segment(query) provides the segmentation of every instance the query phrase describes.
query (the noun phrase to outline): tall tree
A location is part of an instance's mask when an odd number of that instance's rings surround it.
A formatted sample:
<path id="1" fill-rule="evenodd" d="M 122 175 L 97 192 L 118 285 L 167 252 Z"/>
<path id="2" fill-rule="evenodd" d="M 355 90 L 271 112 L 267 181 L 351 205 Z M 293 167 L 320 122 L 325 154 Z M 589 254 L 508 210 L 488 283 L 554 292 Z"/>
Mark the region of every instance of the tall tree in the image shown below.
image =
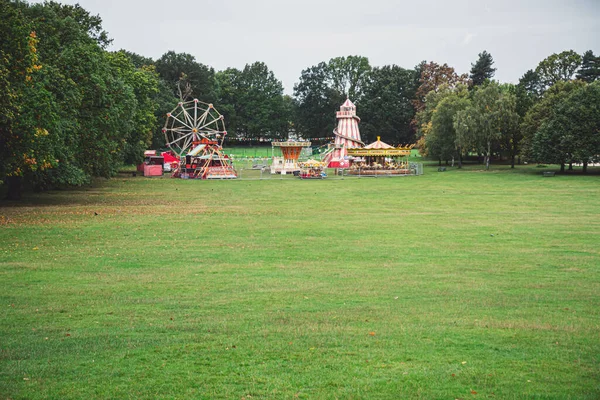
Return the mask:
<path id="1" fill-rule="evenodd" d="M 582 163 L 584 173 L 586 172 L 588 163 L 600 160 L 600 107 L 600 83 L 596 82 L 588 85 L 574 87 L 572 90 L 552 105 L 553 110 L 549 117 L 542 123 L 534 135 L 532 147 L 534 155 L 538 161 L 550 163 L 560 163 L 563 171 L 566 160 L 570 162 L 576 161 Z"/>
<path id="2" fill-rule="evenodd" d="M 579 70 L 576 78 L 590 83 L 599 79 L 600 77 L 600 56 L 595 56 L 591 49 L 584 53 L 582 60 L 581 66 Z"/>
<path id="3" fill-rule="evenodd" d="M 405 69 L 395 65 L 375 68 L 371 71 L 370 78 L 364 90 L 364 95 L 361 101 L 360 115 L 361 119 L 361 136 L 365 142 L 374 141 L 377 136 L 381 136 L 382 140 L 389 143 L 412 143 L 414 139 L 414 128 L 410 125 L 415 113 L 412 104 L 416 89 L 415 82 L 416 71 Z"/>
<path id="4" fill-rule="evenodd" d="M 572 50 L 564 51 L 558 54 L 553 54 L 540 62 L 535 71 L 540 80 L 542 90 L 546 90 L 557 82 L 572 80 L 582 61 L 582 57 L 577 53 Z"/>
<path id="5" fill-rule="evenodd" d="M 585 85 L 583 81 L 569 81 L 567 82 L 559 82 L 553 86 L 543 94 L 542 98 L 530 108 L 524 117 L 521 126 L 523 136 L 522 151 L 525 156 L 531 160 L 538 161 L 542 159 L 547 159 L 547 157 L 539 157 L 540 153 L 533 150 L 533 142 L 534 136 L 541 126 L 551 118 L 556 110 L 556 105 L 573 91 Z M 564 163 L 569 161 L 572 157 L 564 152 L 560 159 L 561 170 L 564 170 Z"/>
<path id="6" fill-rule="evenodd" d="M 178 97 L 178 85 L 182 79 L 184 84 L 189 84 L 191 88 L 190 99 L 195 98 L 208 103 L 214 102 L 216 98 L 216 86 L 214 69 L 196 61 L 195 57 L 186 53 L 177 53 L 173 51 L 169 51 L 161 56 L 154 64 L 159 75 L 171 89 L 174 95 Z"/>
<path id="7" fill-rule="evenodd" d="M 458 112 L 467 108 L 470 104 L 468 91 L 466 85 L 460 85 L 443 93 L 432 114 L 429 133 L 425 137 L 425 142 L 428 151 L 428 155 L 439 159 L 439 161 L 453 159 L 458 157 L 459 161 L 459 167 L 462 167 L 462 161 L 463 143 L 457 136 L 454 121 Z"/>
<path id="8" fill-rule="evenodd" d="M 496 69 L 492 67 L 494 63 L 493 56 L 485 50 L 478 55 L 478 60 L 473 64 L 471 64 L 470 78 L 474 86 L 478 86 L 484 83 L 485 81 L 490 79 L 494 76 Z"/>
<path id="9" fill-rule="evenodd" d="M 501 94 L 497 102 L 497 112 L 495 116 L 500 136 L 500 144 L 502 149 L 507 152 L 511 160 L 511 168 L 515 168 L 515 161 L 516 157 L 519 152 L 522 139 L 522 133 L 520 127 L 522 117 L 519 113 L 518 107 L 517 86 L 510 84 L 500 84 Z"/>
<path id="10" fill-rule="evenodd" d="M 229 131 L 239 137 L 248 138 L 286 138 L 290 128 L 291 117 L 289 108 L 283 96 L 283 87 L 281 81 L 277 80 L 273 72 L 262 62 L 256 62 L 247 66 L 241 71 L 231 68 L 221 72 L 217 73 L 217 79 L 219 91 L 219 105 L 221 112 L 225 115 Z"/>
<path id="11" fill-rule="evenodd" d="M 469 79 L 467 74 L 458 75 L 453 68 L 446 64 L 440 65 L 434 62 L 424 63 L 419 65 L 421 73 L 419 80 L 419 85 L 414 98 L 413 104 L 417 112 L 418 112 L 425 108 L 425 98 L 429 92 L 433 91 L 436 92 L 443 86 L 454 87 L 459 84 L 469 84 Z"/>
<path id="12" fill-rule="evenodd" d="M 350 56 L 346 57 L 338 57 L 332 59 L 327 63 L 330 85 L 339 95 L 339 100 L 342 101 L 346 98 L 350 98 L 356 103 L 360 103 L 371 69 L 368 58 L 360 56 Z"/>
<path id="13" fill-rule="evenodd" d="M 466 109 L 457 112 L 455 128 L 460 131 L 459 136 L 469 135 L 471 142 L 474 146 L 476 151 L 485 154 L 486 169 L 489 169 L 490 161 L 494 147 L 498 147 L 502 136 L 510 134 L 509 130 L 517 126 L 518 118 L 516 111 L 516 99 L 506 97 L 512 95 L 497 83 L 493 82 L 487 85 L 475 87 L 472 97 L 472 102 Z"/>

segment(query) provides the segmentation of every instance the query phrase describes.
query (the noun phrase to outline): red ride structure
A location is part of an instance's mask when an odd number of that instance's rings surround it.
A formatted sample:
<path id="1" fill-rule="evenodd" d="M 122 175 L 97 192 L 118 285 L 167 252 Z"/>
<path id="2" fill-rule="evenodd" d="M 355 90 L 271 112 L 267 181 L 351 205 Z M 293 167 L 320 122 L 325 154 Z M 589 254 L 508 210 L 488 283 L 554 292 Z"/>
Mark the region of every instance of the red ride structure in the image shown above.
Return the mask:
<path id="1" fill-rule="evenodd" d="M 187 102 L 181 102 L 167 115 L 167 119 L 162 130 L 165 135 L 166 145 L 180 160 L 179 166 L 174 169 L 172 176 L 176 177 L 196 179 L 230 179 L 237 178 L 237 173 L 230 160 L 222 151 L 222 146 L 227 133 L 224 122 L 224 117 L 214 108 L 213 104 L 205 103 L 195 99 Z"/>

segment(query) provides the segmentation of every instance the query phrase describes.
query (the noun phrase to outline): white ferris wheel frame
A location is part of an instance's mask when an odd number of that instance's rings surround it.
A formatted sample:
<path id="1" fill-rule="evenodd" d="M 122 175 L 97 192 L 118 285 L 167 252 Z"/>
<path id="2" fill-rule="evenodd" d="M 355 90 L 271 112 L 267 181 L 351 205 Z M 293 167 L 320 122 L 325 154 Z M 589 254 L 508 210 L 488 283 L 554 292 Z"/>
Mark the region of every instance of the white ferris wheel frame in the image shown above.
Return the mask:
<path id="1" fill-rule="evenodd" d="M 189 152 L 194 144 L 204 139 L 217 142 L 220 148 L 227 133 L 224 122 L 224 117 L 214 108 L 213 104 L 200 101 L 198 99 L 194 99 L 186 102 L 180 102 L 171 112 L 167 113 L 167 119 L 162 131 L 165 136 L 166 146 L 180 156 Z"/>

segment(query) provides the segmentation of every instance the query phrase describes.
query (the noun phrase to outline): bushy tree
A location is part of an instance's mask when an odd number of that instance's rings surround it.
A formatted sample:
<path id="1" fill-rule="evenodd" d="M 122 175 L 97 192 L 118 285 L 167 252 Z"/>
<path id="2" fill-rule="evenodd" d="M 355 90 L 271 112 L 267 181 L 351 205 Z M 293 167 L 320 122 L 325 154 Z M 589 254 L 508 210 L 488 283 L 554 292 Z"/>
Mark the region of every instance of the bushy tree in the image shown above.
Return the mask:
<path id="1" fill-rule="evenodd" d="M 155 105 L 152 101 L 156 77 L 151 70 L 136 69 L 125 54 L 112 54 L 103 50 L 110 41 L 101 27 L 101 18 L 91 15 L 79 6 L 62 5 L 54 2 L 30 5 L 20 2 L 0 2 L 3 17 L 0 28 L 3 46 L 0 58 L 0 84 L 4 86 L 2 105 L 7 110 L 2 112 L 0 148 L 0 177 L 10 183 L 9 197 L 17 197 L 23 180 L 40 189 L 63 185 L 81 185 L 94 176 L 111 177 L 124 161 L 139 161 L 143 149 L 149 144 L 149 133 L 154 123 L 153 113 Z"/>
<path id="2" fill-rule="evenodd" d="M 552 109 L 548 117 L 541 124 L 533 136 L 532 151 L 538 161 L 549 163 L 560 163 L 563 171 L 565 162 L 581 162 L 583 166 L 583 173 L 587 172 L 587 163 L 600 161 L 600 83 L 596 82 L 592 84 L 574 87 L 566 94 L 563 90 L 563 95 L 552 105 Z"/>
<path id="3" fill-rule="evenodd" d="M 600 56 L 595 56 L 592 50 L 587 50 L 584 54 L 582 58 L 582 62 L 576 78 L 589 83 L 600 79 Z"/>
<path id="4" fill-rule="evenodd" d="M 154 62 L 156 70 L 161 78 L 171 90 L 174 96 L 179 97 L 181 84 L 189 84 L 191 91 L 188 98 L 182 100 L 189 100 L 196 98 L 201 101 L 209 103 L 215 102 L 217 94 L 216 89 L 215 73 L 214 69 L 198 62 L 193 55 L 186 53 L 177 53 L 173 51 L 169 51 Z"/>
<path id="5" fill-rule="evenodd" d="M 547 156 L 541 157 L 539 151 L 534 151 L 532 147 L 534 135 L 545 122 L 551 118 L 556 110 L 556 105 L 573 91 L 585 85 L 583 81 L 569 81 L 567 82 L 558 82 L 543 94 L 542 98 L 529 109 L 523 119 L 521 125 L 521 129 L 523 137 L 522 148 L 523 154 L 530 160 L 538 161 L 543 159 L 548 160 Z M 565 156 L 561 156 L 556 162 L 561 164 L 561 169 L 564 169 L 564 164 L 572 157 L 564 152 Z"/>
<path id="6" fill-rule="evenodd" d="M 410 125 L 415 113 L 412 103 L 416 90 L 415 81 L 416 71 L 405 69 L 395 65 L 374 68 L 366 85 L 361 103 L 360 113 L 361 121 L 361 134 L 363 141 L 368 142 L 374 141 L 379 135 L 385 143 L 412 143 L 414 139 L 414 128 Z"/>
<path id="7" fill-rule="evenodd" d="M 294 87 L 294 93 L 296 105 L 295 110 L 295 126 L 300 134 L 306 136 L 330 136 L 335 126 L 335 112 L 347 97 L 352 99 L 355 104 L 360 105 L 364 97 L 364 91 L 368 84 L 371 71 L 371 67 L 367 58 L 358 56 L 332 58 L 327 64 L 323 62 L 303 70 L 299 81 Z"/>
<path id="8" fill-rule="evenodd" d="M 290 128 L 291 118 L 289 104 L 284 98 L 282 82 L 277 80 L 273 72 L 263 62 L 256 62 L 250 65 L 246 65 L 242 71 L 233 68 L 217 73 L 217 80 L 219 95 L 218 101 L 220 112 L 225 115 L 229 132 L 239 137 L 248 138 L 286 138 Z"/>
<path id="9" fill-rule="evenodd" d="M 572 80 L 580 66 L 583 58 L 573 50 L 569 50 L 557 54 L 553 54 L 540 62 L 536 68 L 535 72 L 539 78 L 540 86 L 542 92 L 546 90 L 558 82 Z"/>

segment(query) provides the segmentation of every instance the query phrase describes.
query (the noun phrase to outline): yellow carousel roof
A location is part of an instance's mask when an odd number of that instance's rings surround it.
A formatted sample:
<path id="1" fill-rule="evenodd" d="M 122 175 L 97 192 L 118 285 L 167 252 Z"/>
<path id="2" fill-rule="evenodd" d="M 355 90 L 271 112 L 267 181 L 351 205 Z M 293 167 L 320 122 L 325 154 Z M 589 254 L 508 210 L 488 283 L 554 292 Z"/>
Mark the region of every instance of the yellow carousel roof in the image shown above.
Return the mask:
<path id="1" fill-rule="evenodd" d="M 379 136 L 376 142 L 372 143 L 368 145 L 363 148 L 348 148 L 348 155 L 353 156 L 361 156 L 359 157 L 368 156 L 374 157 L 381 156 L 406 156 L 410 155 L 411 151 L 415 144 L 404 146 L 400 146 L 396 148 L 388 144 L 381 141 Z"/>

